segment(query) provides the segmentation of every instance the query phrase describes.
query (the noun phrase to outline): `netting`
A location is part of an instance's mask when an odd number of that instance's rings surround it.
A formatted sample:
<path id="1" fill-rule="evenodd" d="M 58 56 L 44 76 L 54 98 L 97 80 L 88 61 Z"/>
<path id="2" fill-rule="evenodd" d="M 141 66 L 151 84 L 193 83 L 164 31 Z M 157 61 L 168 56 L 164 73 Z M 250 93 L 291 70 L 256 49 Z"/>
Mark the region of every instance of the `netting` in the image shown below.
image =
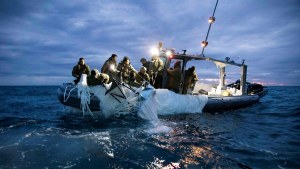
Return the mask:
<path id="1" fill-rule="evenodd" d="M 128 114 L 132 113 L 137 112 L 140 106 L 141 102 L 139 99 L 144 97 L 138 94 L 144 89 L 143 87 L 139 88 L 132 88 L 125 84 L 120 83 L 114 80 L 115 83 L 105 84 L 88 87 L 87 82 L 87 74 L 82 74 L 80 81 L 76 86 L 69 90 L 68 95 L 67 94 L 68 85 L 65 89 L 64 96 L 64 103 L 68 100 L 71 95 L 70 94 L 73 90 L 77 89 L 77 94 L 80 99 L 80 107 L 84 115 L 88 115 L 95 116 L 92 112 L 89 107 L 91 95 L 95 95 L 99 99 L 100 103 L 100 110 L 105 118 L 108 118 L 112 116 L 119 116 L 122 114 Z"/>

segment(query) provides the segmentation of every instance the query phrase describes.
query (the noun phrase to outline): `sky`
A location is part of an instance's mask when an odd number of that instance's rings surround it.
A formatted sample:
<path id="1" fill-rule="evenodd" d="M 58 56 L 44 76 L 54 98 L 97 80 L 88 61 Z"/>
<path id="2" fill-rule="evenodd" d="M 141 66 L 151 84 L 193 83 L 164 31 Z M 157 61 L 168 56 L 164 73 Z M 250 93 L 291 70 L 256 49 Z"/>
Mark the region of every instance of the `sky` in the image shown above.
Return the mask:
<path id="1" fill-rule="evenodd" d="M 52 0 L 0 0 L 0 85 L 59 85 L 65 82 L 70 82 L 74 79 L 71 74 L 72 68 L 77 64 L 79 57 L 84 57 L 91 69 L 96 68 L 100 70 L 105 60 L 115 52 L 118 56 L 118 63 L 125 55 L 130 57 L 132 65 L 138 70 L 141 65 L 139 61 L 143 57 L 150 59 L 150 49 L 156 46 L 160 40 L 166 48 L 173 48 L 180 53 L 183 49 L 187 50 L 187 54 L 201 54 L 201 43 L 205 38 L 209 26 L 208 18 L 212 15 L 216 0 L 97 0 L 93 1 L 87 0 L 74 0 L 70 1 Z M 259 83 L 269 86 L 300 86 L 300 0 L 219 0 L 215 15 L 216 21 L 212 26 L 208 39 L 209 43 L 204 52 L 205 56 L 223 60 L 228 57 L 239 63 L 244 59 L 248 69 L 247 81 Z M 201 83 L 213 83 L 218 81 L 218 68 L 214 65 L 195 63 Z M 241 69 L 228 67 L 227 82 L 235 81 Z"/>

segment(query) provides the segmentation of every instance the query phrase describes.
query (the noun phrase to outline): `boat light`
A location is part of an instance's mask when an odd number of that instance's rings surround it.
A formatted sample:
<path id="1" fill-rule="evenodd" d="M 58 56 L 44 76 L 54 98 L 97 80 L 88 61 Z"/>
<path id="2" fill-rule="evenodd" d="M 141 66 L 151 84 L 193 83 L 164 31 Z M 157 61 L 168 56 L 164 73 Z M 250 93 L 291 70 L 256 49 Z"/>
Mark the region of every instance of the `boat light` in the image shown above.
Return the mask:
<path id="1" fill-rule="evenodd" d="M 208 42 L 206 41 L 202 41 L 201 45 L 203 48 L 207 46 L 208 44 Z"/>
<path id="2" fill-rule="evenodd" d="M 215 17 L 210 17 L 208 21 L 210 22 L 208 23 L 212 23 L 215 22 Z"/>
<path id="3" fill-rule="evenodd" d="M 155 47 L 151 49 L 151 54 L 157 56 L 159 55 L 159 51 L 158 48 Z"/>
<path id="4" fill-rule="evenodd" d="M 166 54 L 167 56 L 171 56 L 172 52 L 171 54 L 171 51 L 167 51 Z"/>

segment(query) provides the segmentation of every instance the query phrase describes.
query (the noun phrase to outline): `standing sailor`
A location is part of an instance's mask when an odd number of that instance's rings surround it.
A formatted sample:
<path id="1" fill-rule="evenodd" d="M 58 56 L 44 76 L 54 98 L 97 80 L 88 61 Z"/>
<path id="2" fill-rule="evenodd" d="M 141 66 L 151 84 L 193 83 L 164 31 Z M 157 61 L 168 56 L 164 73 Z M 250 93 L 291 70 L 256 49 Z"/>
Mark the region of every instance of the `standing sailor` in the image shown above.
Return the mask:
<path id="1" fill-rule="evenodd" d="M 110 79 L 113 79 L 111 78 L 116 76 L 117 60 L 117 56 L 116 54 L 112 54 L 110 58 L 107 60 L 106 60 L 101 69 L 101 73 L 104 73 L 110 76 Z"/>
<path id="2" fill-rule="evenodd" d="M 190 93 L 194 90 L 195 85 L 198 80 L 198 77 L 194 66 L 191 67 L 187 70 L 185 70 L 184 87 L 183 90 L 183 94 Z"/>
<path id="3" fill-rule="evenodd" d="M 174 91 L 175 93 L 179 93 L 180 91 L 181 82 L 182 78 L 181 69 L 181 63 L 182 62 L 178 61 L 174 64 L 174 68 L 172 69 L 167 69 L 167 74 L 169 75 L 168 88 L 170 90 Z"/>
<path id="4" fill-rule="evenodd" d="M 150 73 L 150 77 L 152 80 L 152 85 L 156 88 L 161 88 L 162 84 L 162 79 L 164 63 L 163 62 L 158 56 L 154 56 L 152 59 L 152 63 L 150 67 L 151 67 Z"/>
<path id="5" fill-rule="evenodd" d="M 146 68 L 148 72 L 147 73 L 149 74 L 150 67 L 151 61 L 148 61 L 144 58 L 143 58 L 139 61 L 143 64 L 141 65 Z"/>

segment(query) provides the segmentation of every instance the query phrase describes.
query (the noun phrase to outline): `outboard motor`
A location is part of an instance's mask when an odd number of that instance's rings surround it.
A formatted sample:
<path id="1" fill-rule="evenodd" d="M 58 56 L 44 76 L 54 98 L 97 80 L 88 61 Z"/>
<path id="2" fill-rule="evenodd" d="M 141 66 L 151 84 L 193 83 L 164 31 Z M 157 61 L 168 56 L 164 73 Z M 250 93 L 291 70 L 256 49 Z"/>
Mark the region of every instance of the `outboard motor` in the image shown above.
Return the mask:
<path id="1" fill-rule="evenodd" d="M 264 86 L 263 86 L 260 84 L 246 82 L 247 92 L 247 94 L 256 94 L 263 91 L 264 90 Z M 235 88 L 239 90 L 240 88 L 240 80 L 235 81 L 237 82 L 227 85 L 227 87 Z"/>
<path id="2" fill-rule="evenodd" d="M 263 91 L 264 89 L 264 87 L 260 84 L 252 83 L 254 84 L 251 84 L 247 85 L 247 93 L 250 94 L 256 94 Z"/>

